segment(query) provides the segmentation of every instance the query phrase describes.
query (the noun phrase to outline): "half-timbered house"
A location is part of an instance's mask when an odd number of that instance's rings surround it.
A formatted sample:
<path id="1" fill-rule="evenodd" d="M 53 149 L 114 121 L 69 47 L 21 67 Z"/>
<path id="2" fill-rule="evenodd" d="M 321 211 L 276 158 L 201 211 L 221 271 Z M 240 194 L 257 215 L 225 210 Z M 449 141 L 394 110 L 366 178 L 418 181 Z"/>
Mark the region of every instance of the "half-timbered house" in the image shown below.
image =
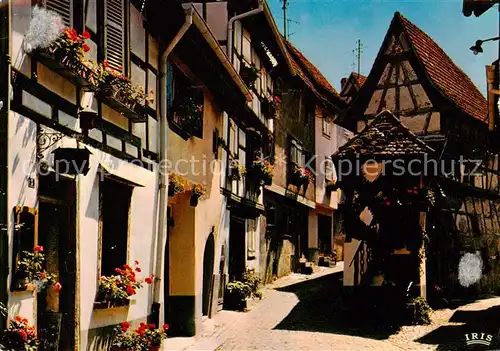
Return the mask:
<path id="1" fill-rule="evenodd" d="M 426 187 L 435 195 L 435 206 L 424 215 L 416 214 L 414 224 L 424 231 L 429 239 L 426 251 L 426 258 L 421 255 L 421 271 L 427 272 L 427 277 L 420 280 L 420 294 L 440 292 L 457 293 L 469 287 L 459 275 L 459 261 L 468 252 L 477 256 L 484 264 L 481 279 L 473 283 L 483 291 L 497 291 L 496 267 L 498 224 L 498 145 L 493 141 L 497 136 L 488 131 L 488 116 L 486 100 L 471 80 L 427 34 L 400 14 L 396 13 L 367 79 L 339 122 L 346 126 L 357 125 L 357 142 L 364 141 L 368 148 L 354 148 L 354 152 L 362 156 L 370 156 L 374 150 L 369 141 L 386 140 L 392 135 L 376 126 L 371 127 L 382 111 L 390 111 L 398 121 L 393 123 L 407 129 L 435 153 L 427 151 L 432 162 L 423 170 L 421 184 L 414 184 L 417 188 Z M 369 271 L 370 256 L 362 255 L 365 246 L 354 240 L 345 252 L 344 286 L 353 286 L 361 283 L 359 276 Z M 361 234 L 352 229 L 348 236 L 361 241 Z M 388 144 L 382 153 L 389 157 L 393 149 Z M 377 273 L 372 271 L 365 280 L 369 284 Z M 410 231 L 409 227 L 399 228 L 401 237 Z M 411 178 L 407 169 L 401 177 Z M 409 254 L 409 250 L 392 254 Z M 364 268 L 359 268 L 362 261 Z"/>
<path id="2" fill-rule="evenodd" d="M 2 158 L 1 236 L 2 264 L 0 279 L 9 290 L 0 289 L 1 301 L 9 307 L 9 318 L 19 314 L 37 326 L 43 342 L 50 342 L 64 350 L 100 350 L 108 347 L 113 328 L 120 322 L 171 322 L 171 333 L 195 335 L 202 317 L 213 305 L 216 309 L 219 288 L 213 289 L 213 272 L 220 268 L 214 259 L 224 245 L 225 224 L 219 225 L 222 200 L 220 190 L 226 164 L 220 152 L 222 129 L 230 130 L 227 115 L 245 108 L 252 99 L 250 92 L 199 12 L 191 5 L 160 1 L 90 0 L 44 1 L 36 2 L 17 0 L 0 5 L 1 49 L 0 69 Z M 44 269 L 62 284 L 43 291 L 26 283 L 19 266 L 24 251 L 32 252 L 36 245 L 43 246 L 45 255 Z M 143 284 L 142 288 L 127 287 L 127 297 L 115 302 L 102 286 L 103 278 L 128 273 L 127 263 Z M 177 184 L 167 174 L 183 173 L 186 179 Z M 175 196 L 168 196 L 173 183 L 184 186 Z M 194 158 L 198 165 L 194 171 L 182 168 Z M 60 333 L 44 333 L 59 328 Z M 172 234 L 167 242 L 167 227 Z"/>

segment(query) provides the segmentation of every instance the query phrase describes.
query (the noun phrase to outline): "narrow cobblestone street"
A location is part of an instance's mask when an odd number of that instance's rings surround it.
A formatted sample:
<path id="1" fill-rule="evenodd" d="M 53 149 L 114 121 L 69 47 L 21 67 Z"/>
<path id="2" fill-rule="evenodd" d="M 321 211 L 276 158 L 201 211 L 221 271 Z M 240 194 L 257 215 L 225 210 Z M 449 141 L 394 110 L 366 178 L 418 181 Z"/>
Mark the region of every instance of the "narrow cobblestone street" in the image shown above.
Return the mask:
<path id="1" fill-rule="evenodd" d="M 464 335 L 469 332 L 483 331 L 477 323 L 484 323 L 485 318 L 493 321 L 496 308 L 500 303 L 500 298 L 485 299 L 454 309 L 437 310 L 433 315 L 433 324 L 426 326 L 404 326 L 397 332 L 392 333 L 382 330 L 368 330 L 364 328 L 349 327 L 339 314 L 340 304 L 338 297 L 340 292 L 342 263 L 335 268 L 323 269 L 310 276 L 294 274 L 279 280 L 264 290 L 264 298 L 260 301 L 250 301 L 250 311 L 246 313 L 227 311 L 221 311 L 212 319 L 204 320 L 202 336 L 194 343 L 193 340 L 174 338 L 167 341 L 166 349 L 171 350 L 455 350 L 466 349 Z M 492 333 L 496 340 L 498 331 L 483 330 Z"/>

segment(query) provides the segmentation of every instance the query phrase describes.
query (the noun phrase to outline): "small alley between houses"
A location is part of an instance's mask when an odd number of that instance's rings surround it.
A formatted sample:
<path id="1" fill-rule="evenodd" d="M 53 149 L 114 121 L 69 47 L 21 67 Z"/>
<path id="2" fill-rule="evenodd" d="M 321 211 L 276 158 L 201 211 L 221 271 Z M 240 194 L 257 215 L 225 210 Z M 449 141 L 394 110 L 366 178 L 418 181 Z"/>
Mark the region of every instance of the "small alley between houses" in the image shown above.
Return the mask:
<path id="1" fill-rule="evenodd" d="M 486 297 L 457 306 L 434 311 L 432 315 L 432 324 L 426 325 L 404 326 L 398 329 L 346 323 L 342 315 L 341 284 L 343 261 L 333 268 L 322 268 L 311 275 L 294 274 L 279 279 L 265 289 L 263 299 L 252 301 L 247 312 L 222 311 L 212 319 L 206 319 L 203 323 L 202 332 L 200 338 L 172 338 L 167 340 L 165 350 L 201 351 L 224 350 L 397 350 L 468 350 L 465 335 L 474 330 L 487 331 L 484 326 L 485 319 L 496 328 L 500 320 L 499 311 L 500 297 Z M 497 345 L 492 343 L 492 350 Z"/>

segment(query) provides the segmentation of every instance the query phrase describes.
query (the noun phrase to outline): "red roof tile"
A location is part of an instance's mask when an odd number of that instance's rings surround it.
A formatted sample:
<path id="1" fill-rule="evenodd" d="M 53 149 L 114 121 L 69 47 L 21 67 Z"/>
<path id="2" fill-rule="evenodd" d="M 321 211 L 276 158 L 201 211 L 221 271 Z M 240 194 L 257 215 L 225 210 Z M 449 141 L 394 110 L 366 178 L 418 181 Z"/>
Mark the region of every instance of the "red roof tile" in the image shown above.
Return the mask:
<path id="1" fill-rule="evenodd" d="M 451 59 L 436 42 L 435 42 L 423 31 L 404 17 L 398 12 L 394 15 L 401 23 L 404 31 L 417 56 L 422 63 L 432 82 L 441 92 L 445 96 L 451 100 L 456 106 L 467 114 L 485 123 L 488 119 L 488 113 L 487 102 L 485 98 L 471 80 Z"/>
<path id="2" fill-rule="evenodd" d="M 367 77 L 363 75 L 359 74 L 355 72 L 352 72 L 351 74 L 353 77 L 358 83 L 360 87 L 363 86 L 367 79 Z"/>
<path id="3" fill-rule="evenodd" d="M 286 45 L 291 55 L 292 67 L 297 74 L 312 91 L 316 96 L 322 100 L 332 104 L 331 98 L 333 97 L 339 101 L 343 101 L 338 93 L 318 69 L 288 40 L 285 40 Z"/>

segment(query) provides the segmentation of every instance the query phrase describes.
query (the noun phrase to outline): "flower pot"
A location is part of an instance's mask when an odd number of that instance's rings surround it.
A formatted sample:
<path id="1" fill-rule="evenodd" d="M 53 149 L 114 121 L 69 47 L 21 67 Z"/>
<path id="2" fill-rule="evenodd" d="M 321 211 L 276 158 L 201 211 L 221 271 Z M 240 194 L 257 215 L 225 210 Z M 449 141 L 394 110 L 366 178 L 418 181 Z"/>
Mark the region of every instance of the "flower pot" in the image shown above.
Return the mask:
<path id="1" fill-rule="evenodd" d="M 149 351 L 159 351 L 161 347 L 162 346 L 150 346 L 149 349 Z"/>
<path id="2" fill-rule="evenodd" d="M 191 194 L 190 201 L 190 206 L 193 207 L 197 207 L 199 200 L 199 196 L 194 194 L 192 196 Z"/>
<path id="3" fill-rule="evenodd" d="M 168 196 L 171 197 L 175 196 L 175 191 L 174 186 L 173 184 L 169 184 L 168 191 Z"/>

